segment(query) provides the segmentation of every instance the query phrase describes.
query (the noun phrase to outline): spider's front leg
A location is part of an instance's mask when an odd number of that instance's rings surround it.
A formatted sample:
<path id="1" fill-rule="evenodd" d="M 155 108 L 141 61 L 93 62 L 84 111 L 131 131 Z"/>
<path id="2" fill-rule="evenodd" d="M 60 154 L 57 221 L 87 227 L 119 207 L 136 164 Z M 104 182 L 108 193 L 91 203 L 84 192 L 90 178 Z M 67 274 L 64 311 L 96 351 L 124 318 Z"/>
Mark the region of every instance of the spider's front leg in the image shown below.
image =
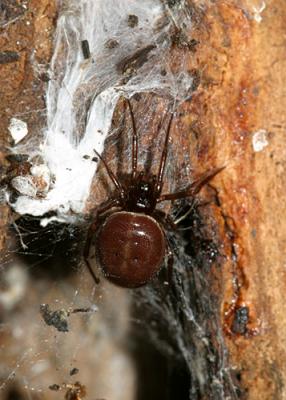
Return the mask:
<path id="1" fill-rule="evenodd" d="M 178 192 L 170 193 L 165 194 L 161 195 L 157 201 L 157 203 L 159 203 L 163 201 L 172 201 L 189 197 L 193 197 L 200 192 L 201 189 L 219 173 L 226 167 L 224 165 L 223 167 L 219 167 L 209 171 L 207 171 L 200 176 L 186 188 L 185 189 Z"/>

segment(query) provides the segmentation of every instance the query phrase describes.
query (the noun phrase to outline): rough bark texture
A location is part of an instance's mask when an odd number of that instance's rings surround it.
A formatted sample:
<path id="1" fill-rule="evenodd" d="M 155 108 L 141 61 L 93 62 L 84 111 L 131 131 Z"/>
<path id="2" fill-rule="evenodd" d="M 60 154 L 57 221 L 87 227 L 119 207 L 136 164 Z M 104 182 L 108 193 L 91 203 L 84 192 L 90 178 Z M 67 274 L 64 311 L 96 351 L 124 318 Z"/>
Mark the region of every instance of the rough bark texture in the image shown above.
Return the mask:
<path id="1" fill-rule="evenodd" d="M 14 143 L 7 129 L 11 118 L 19 118 L 28 124 L 29 133 L 25 139 L 27 140 L 36 135 L 38 130 L 42 127 L 45 120 L 45 110 L 44 91 L 46 84 L 48 67 L 52 51 L 52 40 L 56 15 L 56 9 L 54 1 L 42 0 L 23 3 L 13 0 L 1 1 L 0 27 L 0 79 L 1 83 L 0 92 L 1 101 L 0 108 L 0 141 L 1 151 L 0 158 L 1 166 L 6 165 L 4 158 L 8 146 Z M 0 205 L 0 251 L 3 251 L 9 217 L 9 212 L 6 206 Z"/>
<path id="2" fill-rule="evenodd" d="M 238 376 L 248 399 L 286 399 L 285 384 L 286 375 L 285 364 L 285 346 L 286 324 L 284 309 L 285 277 L 285 153 L 285 57 L 285 27 L 286 9 L 283 0 L 268 1 L 261 15 L 262 20 L 250 18 L 249 11 L 258 6 L 251 1 L 231 2 L 220 1 L 209 5 L 198 25 L 195 38 L 199 40 L 195 57 L 195 66 L 201 73 L 201 85 L 192 100 L 192 115 L 190 120 L 195 122 L 196 129 L 199 133 L 197 166 L 206 165 L 212 158 L 216 165 L 225 165 L 226 169 L 221 173 L 218 197 L 223 211 L 223 218 L 219 223 L 224 225 L 224 247 L 227 257 L 223 267 L 224 290 L 222 308 L 222 322 L 225 326 L 226 340 L 231 362 L 240 372 Z M 267 132 L 268 146 L 260 152 L 255 152 L 252 143 L 254 133 L 262 129 Z M 249 312 L 248 323 L 241 329 L 235 328 L 241 307 L 247 307 Z"/>
<path id="3" fill-rule="evenodd" d="M 181 106 L 184 112 L 173 133 L 173 141 L 186 141 L 191 144 L 191 160 L 195 175 L 215 166 L 225 165 L 225 169 L 212 183 L 218 188 L 215 215 L 220 233 L 222 262 L 216 266 L 220 271 L 221 283 L 221 318 L 231 365 L 235 367 L 244 397 L 251 400 L 260 399 L 286 399 L 286 356 L 285 351 L 286 323 L 284 310 L 286 226 L 284 220 L 286 210 L 285 189 L 285 109 L 286 105 L 284 84 L 286 80 L 285 37 L 286 8 L 284 0 L 268 0 L 260 21 L 253 11 L 259 4 L 251 0 L 231 1 L 189 1 L 189 7 L 193 9 L 194 28 L 190 36 L 198 41 L 192 50 L 174 43 L 174 59 L 179 59 L 181 52 L 189 51 L 189 71 L 196 76 L 197 88 L 190 101 Z M 20 7 L 13 1 L 3 1 L 5 14 L 1 21 L 0 40 L 1 51 L 15 51 L 19 56 L 18 60 L 0 65 L 1 95 L 0 114 L 1 148 L 9 143 L 7 127 L 11 117 L 19 117 L 29 124 L 29 136 L 35 134 L 44 121 L 45 107 L 43 98 L 46 67 L 51 54 L 52 35 L 56 10 L 53 2 L 44 0 L 30 1 L 28 9 Z M 255 152 L 253 146 L 253 134 L 261 129 L 265 130 L 269 145 L 259 152 Z M 8 216 L 7 207 L 1 207 L 1 231 L 0 250 L 3 246 Z M 8 349 L 10 338 L 4 337 Z M 57 378 L 56 373 L 52 378 L 51 385 Z M 47 393 L 47 398 L 55 398 Z"/>

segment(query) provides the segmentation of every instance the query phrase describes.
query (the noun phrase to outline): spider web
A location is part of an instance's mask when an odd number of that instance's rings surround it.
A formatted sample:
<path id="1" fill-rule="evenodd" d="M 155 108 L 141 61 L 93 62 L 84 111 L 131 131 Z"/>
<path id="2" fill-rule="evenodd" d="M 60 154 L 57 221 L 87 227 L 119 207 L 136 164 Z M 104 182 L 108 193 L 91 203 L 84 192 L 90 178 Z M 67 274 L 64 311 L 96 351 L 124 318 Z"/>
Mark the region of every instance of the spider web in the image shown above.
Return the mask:
<path id="1" fill-rule="evenodd" d="M 43 229 L 35 219 L 30 217 L 17 221 L 16 236 L 21 234 L 21 241 L 12 245 L 5 260 L 1 263 L 2 268 L 1 281 L 2 290 L 0 294 L 1 318 L 0 328 L 2 339 L 0 372 L 1 380 L 0 389 L 2 399 L 9 398 L 10 393 L 16 392 L 18 397 L 23 399 L 41 396 L 58 399 L 63 399 L 70 386 L 78 382 L 87 389 L 88 398 L 109 398 L 114 389 L 108 384 L 110 370 L 115 377 L 120 375 L 120 368 L 125 368 L 130 377 L 124 387 L 131 391 L 133 374 L 130 361 L 124 349 L 123 340 L 126 331 L 128 303 L 119 289 L 116 303 L 119 308 L 115 311 L 109 299 L 110 288 L 96 289 L 83 264 L 79 262 L 79 250 L 82 240 L 82 229 L 60 224 L 50 225 Z M 102 377 L 98 377 L 95 385 L 90 371 L 101 371 Z M 25 243 L 28 250 L 22 248 L 20 242 Z M 103 364 L 101 354 L 107 358 Z M 74 245 L 78 238 L 80 244 Z"/>

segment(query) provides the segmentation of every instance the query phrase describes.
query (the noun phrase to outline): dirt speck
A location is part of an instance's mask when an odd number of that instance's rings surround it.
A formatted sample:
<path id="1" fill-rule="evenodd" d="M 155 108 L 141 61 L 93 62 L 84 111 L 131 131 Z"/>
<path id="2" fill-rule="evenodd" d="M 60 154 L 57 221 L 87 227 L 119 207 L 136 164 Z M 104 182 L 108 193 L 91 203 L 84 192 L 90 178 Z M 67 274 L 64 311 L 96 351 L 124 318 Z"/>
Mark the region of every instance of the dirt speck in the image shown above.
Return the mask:
<path id="1" fill-rule="evenodd" d="M 127 23 L 130 28 L 133 28 L 137 26 L 138 24 L 138 16 L 132 14 L 131 13 L 128 17 Z"/>

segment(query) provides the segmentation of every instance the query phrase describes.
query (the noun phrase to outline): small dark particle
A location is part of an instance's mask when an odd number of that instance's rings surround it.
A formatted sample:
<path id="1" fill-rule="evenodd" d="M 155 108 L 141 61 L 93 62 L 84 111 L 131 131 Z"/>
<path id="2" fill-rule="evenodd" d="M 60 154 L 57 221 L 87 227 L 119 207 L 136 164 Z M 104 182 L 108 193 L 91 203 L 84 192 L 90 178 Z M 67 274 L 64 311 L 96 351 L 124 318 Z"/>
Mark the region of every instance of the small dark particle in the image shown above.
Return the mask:
<path id="1" fill-rule="evenodd" d="M 6 160 L 10 162 L 11 163 L 13 162 L 20 163 L 28 161 L 29 156 L 26 154 L 10 154 L 5 156 Z"/>
<path id="2" fill-rule="evenodd" d="M 189 39 L 187 35 L 180 29 L 176 29 L 172 35 L 171 37 L 172 41 L 172 43 L 181 49 L 188 49 L 188 50 L 193 52 L 194 53 L 196 52 L 196 48 L 199 43 L 199 41 L 193 38 L 194 39 Z"/>
<path id="3" fill-rule="evenodd" d="M 86 395 L 86 389 L 84 385 L 83 385 L 79 382 L 75 382 L 75 384 L 67 384 L 66 386 L 68 390 L 67 391 L 65 395 L 65 400 L 82 400 Z"/>
<path id="4" fill-rule="evenodd" d="M 69 310 L 63 309 L 62 309 L 55 311 L 51 311 L 48 304 L 43 304 L 41 305 L 40 306 L 40 312 L 46 324 L 54 326 L 58 331 L 63 332 L 67 332 L 69 331 L 67 319 L 71 314 L 82 313 L 96 312 L 97 310 L 96 306 L 85 308 L 67 309 Z"/>
<path id="5" fill-rule="evenodd" d="M 139 102 L 142 98 L 141 94 L 139 93 L 135 93 L 133 96 L 134 100 L 137 102 Z"/>
<path id="6" fill-rule="evenodd" d="M 54 326 L 59 332 L 67 332 L 69 331 L 67 319 L 69 315 L 69 313 L 65 310 L 64 309 L 56 311 L 51 311 L 48 304 L 42 304 L 40 307 L 40 312 L 46 324 L 50 326 Z"/>
<path id="7" fill-rule="evenodd" d="M 167 71 L 164 69 L 163 68 L 160 72 L 160 73 L 162 76 L 166 76 L 167 75 Z"/>
<path id="8" fill-rule="evenodd" d="M 91 158 L 90 157 L 89 155 L 84 155 L 83 158 L 87 160 Z"/>
<path id="9" fill-rule="evenodd" d="M 117 71 L 122 74 L 127 73 L 131 73 L 135 71 L 139 68 L 146 62 L 148 58 L 148 54 L 157 46 L 154 45 L 149 45 L 145 47 L 141 49 L 140 49 L 130 56 L 127 57 L 121 60 L 117 65 Z"/>
<path id="10" fill-rule="evenodd" d="M 190 72 L 191 75 L 193 79 L 192 86 L 192 91 L 195 91 L 198 87 L 200 85 L 201 79 L 199 71 L 195 69 L 192 69 Z"/>
<path id="11" fill-rule="evenodd" d="M 82 42 L 81 41 L 82 51 L 84 59 L 89 59 L 91 55 L 90 51 L 89 44 L 88 40 L 84 40 Z"/>
<path id="12" fill-rule="evenodd" d="M 175 7 L 175 6 L 181 2 L 181 0 L 168 0 L 166 1 L 168 6 L 171 8 Z"/>
<path id="13" fill-rule="evenodd" d="M 50 390 L 55 391 L 59 391 L 60 390 L 60 386 L 56 384 L 52 384 L 54 385 L 50 385 L 49 388 Z"/>
<path id="14" fill-rule="evenodd" d="M 0 64 L 5 64 L 14 62 L 18 61 L 20 57 L 18 53 L 14 51 L 2 51 L 4 52 L 0 52 Z"/>
<path id="15" fill-rule="evenodd" d="M 44 72 L 40 74 L 39 77 L 43 82 L 48 82 L 50 81 L 50 77 L 48 73 Z"/>
<path id="16" fill-rule="evenodd" d="M 199 41 L 195 39 L 190 39 L 192 40 L 188 41 L 188 46 L 189 50 L 193 51 L 194 52 L 196 51 L 196 47 L 199 43 Z"/>
<path id="17" fill-rule="evenodd" d="M 110 39 L 106 41 L 104 46 L 106 47 L 104 48 L 113 49 L 119 46 L 119 42 L 117 40 L 113 39 Z"/>
<path id="18" fill-rule="evenodd" d="M 98 157 L 93 157 L 92 160 L 94 162 L 98 162 Z"/>
<path id="19" fill-rule="evenodd" d="M 234 314 L 234 318 L 231 329 L 233 333 L 235 333 L 243 335 L 247 333 L 247 325 L 249 321 L 249 308 L 244 306 L 245 307 L 240 307 L 236 309 Z"/>
<path id="20" fill-rule="evenodd" d="M 135 15 L 130 14 L 128 17 L 128 19 L 127 23 L 130 28 L 133 28 L 137 26 L 138 24 L 138 17 Z"/>
<path id="21" fill-rule="evenodd" d="M 75 375 L 79 373 L 79 369 L 77 368 L 73 368 L 70 372 L 70 376 L 71 376 Z"/>
<path id="22" fill-rule="evenodd" d="M 82 313 L 88 313 L 97 311 L 97 307 L 95 306 L 91 307 L 83 308 L 77 308 L 70 311 L 69 314 Z"/>

